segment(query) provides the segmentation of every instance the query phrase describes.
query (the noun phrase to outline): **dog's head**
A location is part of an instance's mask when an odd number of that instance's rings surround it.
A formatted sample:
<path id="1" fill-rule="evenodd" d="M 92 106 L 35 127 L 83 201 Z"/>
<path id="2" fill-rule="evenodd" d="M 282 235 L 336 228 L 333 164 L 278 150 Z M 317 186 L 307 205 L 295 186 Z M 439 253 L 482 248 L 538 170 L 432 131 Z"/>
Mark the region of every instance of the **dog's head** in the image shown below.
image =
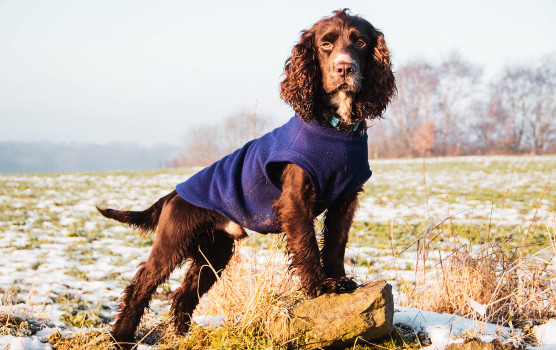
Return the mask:
<path id="1" fill-rule="evenodd" d="M 396 92 L 395 82 L 389 52 L 382 33 L 373 27 L 369 22 L 358 16 L 350 15 L 347 9 L 335 11 L 332 16 L 324 18 L 314 24 L 310 29 L 303 31 L 299 42 L 293 47 L 291 56 L 286 61 L 280 95 L 285 102 L 291 105 L 303 120 L 308 121 L 312 119 L 327 121 L 330 111 L 347 123 L 380 117 Z"/>

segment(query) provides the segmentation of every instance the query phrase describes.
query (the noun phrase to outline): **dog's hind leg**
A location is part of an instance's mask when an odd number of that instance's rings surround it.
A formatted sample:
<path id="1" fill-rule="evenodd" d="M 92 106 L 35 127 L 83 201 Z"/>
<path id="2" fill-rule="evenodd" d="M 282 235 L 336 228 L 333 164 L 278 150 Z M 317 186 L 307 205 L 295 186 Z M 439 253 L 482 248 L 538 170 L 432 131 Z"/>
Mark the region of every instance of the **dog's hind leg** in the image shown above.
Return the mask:
<path id="1" fill-rule="evenodd" d="M 150 255 L 149 259 L 141 264 L 131 283 L 124 291 L 117 320 L 112 329 L 111 334 L 118 343 L 129 342 L 133 342 L 134 334 L 146 307 L 148 307 L 152 295 L 156 290 L 157 286 L 167 280 L 171 272 L 183 261 L 183 257 L 178 254 L 169 257 L 160 253 L 161 240 L 157 240 Z"/>
<path id="2" fill-rule="evenodd" d="M 205 293 L 208 292 L 229 262 L 233 254 L 234 248 L 234 240 L 227 232 L 220 230 L 215 230 L 208 233 L 196 247 L 188 247 L 192 261 L 181 286 L 172 293 L 172 308 L 176 333 L 183 335 L 189 330 L 192 314 L 199 302 L 200 297 Z"/>
<path id="3" fill-rule="evenodd" d="M 162 246 L 166 243 L 157 237 L 149 258 L 146 262 L 141 263 L 139 269 L 135 275 L 131 283 L 124 291 L 117 320 L 112 329 L 111 334 L 118 343 L 129 342 L 133 342 L 134 334 L 146 307 L 148 307 L 152 295 L 156 290 L 157 286 L 166 281 L 171 273 L 183 260 L 183 256 L 176 251 L 170 256 L 166 255 L 168 250 Z"/>
<path id="4" fill-rule="evenodd" d="M 135 275 L 131 283 L 124 291 L 120 307 L 120 311 L 111 332 L 114 339 L 124 348 L 131 348 L 121 343 L 129 343 L 133 342 L 135 330 L 139 324 L 145 308 L 148 307 L 152 295 L 156 290 L 157 286 L 166 281 L 169 276 L 174 269 L 185 261 L 184 232 L 180 235 L 176 230 L 176 226 L 169 218 L 173 212 L 171 207 L 163 209 L 161 219 L 155 241 L 149 257 L 147 261 L 140 264 L 139 269 Z"/>

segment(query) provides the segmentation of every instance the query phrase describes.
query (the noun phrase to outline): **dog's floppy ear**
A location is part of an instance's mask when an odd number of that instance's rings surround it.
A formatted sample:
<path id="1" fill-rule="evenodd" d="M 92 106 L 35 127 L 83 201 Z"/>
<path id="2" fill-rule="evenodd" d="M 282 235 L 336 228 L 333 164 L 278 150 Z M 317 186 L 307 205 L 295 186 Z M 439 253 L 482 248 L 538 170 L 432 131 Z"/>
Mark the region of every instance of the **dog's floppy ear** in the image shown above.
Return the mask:
<path id="1" fill-rule="evenodd" d="M 367 118 L 372 119 L 381 117 L 387 106 L 395 96 L 397 92 L 396 88 L 395 79 L 390 58 L 390 53 L 386 45 L 383 34 L 380 31 L 374 30 L 371 36 L 371 44 L 374 48 L 370 54 L 370 62 L 368 62 L 365 75 L 363 81 L 363 87 L 360 98 L 357 99 L 355 109 L 358 118 Z"/>
<path id="2" fill-rule="evenodd" d="M 314 118 L 317 112 L 315 109 L 319 101 L 323 96 L 321 84 L 321 74 L 316 51 L 314 47 L 315 36 L 313 28 L 308 30 L 303 31 L 299 42 L 293 47 L 291 55 L 286 61 L 284 69 L 284 78 L 280 85 L 280 95 L 284 102 L 290 105 L 304 121 L 308 121 Z"/>

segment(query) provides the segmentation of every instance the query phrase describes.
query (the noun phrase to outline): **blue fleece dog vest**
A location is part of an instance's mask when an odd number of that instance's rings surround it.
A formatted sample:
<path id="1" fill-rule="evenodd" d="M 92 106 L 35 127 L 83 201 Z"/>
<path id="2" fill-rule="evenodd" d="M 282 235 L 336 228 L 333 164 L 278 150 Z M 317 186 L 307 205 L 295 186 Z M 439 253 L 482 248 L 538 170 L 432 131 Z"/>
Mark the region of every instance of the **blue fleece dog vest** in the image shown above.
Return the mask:
<path id="1" fill-rule="evenodd" d="M 281 196 L 281 184 L 279 178 L 272 178 L 280 172 L 271 171 L 281 164 L 288 163 L 296 164 L 307 173 L 324 210 L 337 200 L 345 198 L 355 193 L 372 175 L 368 161 L 367 134 L 342 131 L 316 121 L 304 122 L 295 115 L 287 123 L 260 137 L 249 142 L 239 149 L 197 173 L 184 182 L 176 186 L 177 193 L 186 201 L 197 206 L 219 212 L 227 218 L 243 227 L 262 233 L 281 232 L 281 224 L 272 208 L 273 202 Z"/>

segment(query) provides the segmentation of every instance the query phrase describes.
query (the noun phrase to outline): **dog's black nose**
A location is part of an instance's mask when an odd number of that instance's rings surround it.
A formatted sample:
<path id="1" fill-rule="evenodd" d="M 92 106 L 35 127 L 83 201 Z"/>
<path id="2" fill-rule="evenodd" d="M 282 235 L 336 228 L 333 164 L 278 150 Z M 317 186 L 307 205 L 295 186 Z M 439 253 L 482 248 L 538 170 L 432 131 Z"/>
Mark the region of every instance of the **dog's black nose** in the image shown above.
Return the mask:
<path id="1" fill-rule="evenodd" d="M 354 73 L 354 68 L 352 64 L 347 62 L 340 62 L 335 65 L 334 69 L 336 74 L 340 77 L 346 78 L 346 77 Z"/>

